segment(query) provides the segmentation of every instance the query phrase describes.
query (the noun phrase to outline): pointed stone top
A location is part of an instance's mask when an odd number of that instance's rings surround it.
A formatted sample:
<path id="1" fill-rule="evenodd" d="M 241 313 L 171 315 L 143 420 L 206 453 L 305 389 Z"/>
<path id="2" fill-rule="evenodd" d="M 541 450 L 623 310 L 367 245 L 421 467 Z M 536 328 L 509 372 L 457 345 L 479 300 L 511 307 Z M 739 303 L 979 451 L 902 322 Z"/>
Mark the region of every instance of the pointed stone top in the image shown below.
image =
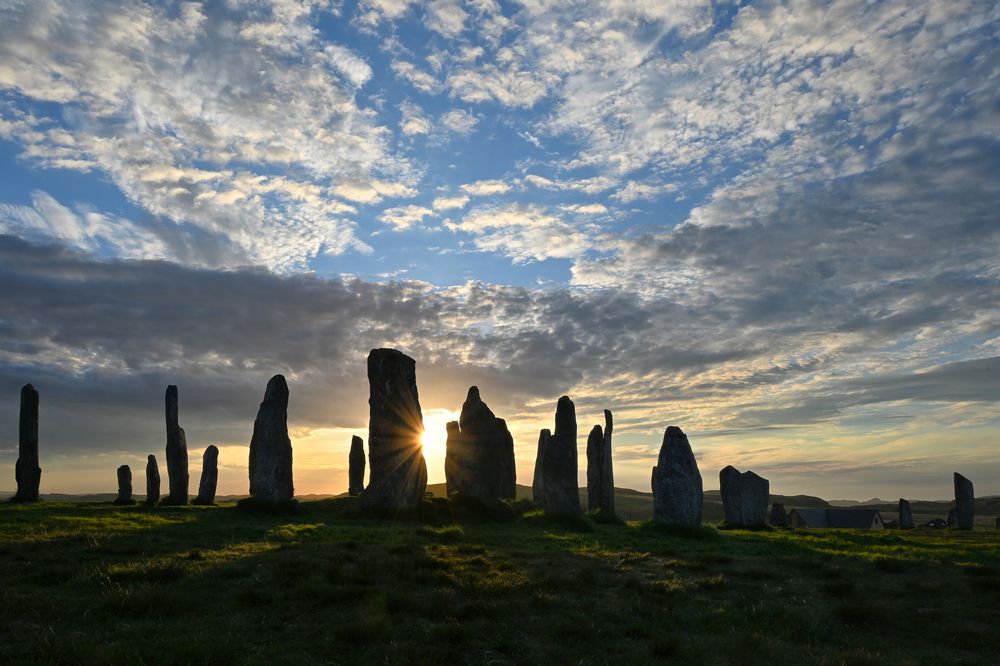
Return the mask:
<path id="1" fill-rule="evenodd" d="M 565 435 L 571 433 L 575 436 L 576 432 L 576 422 L 575 405 L 569 397 L 564 395 L 558 400 L 555 418 L 555 435 Z"/>
<path id="2" fill-rule="evenodd" d="M 603 412 L 606 426 L 605 429 L 608 430 L 613 426 L 613 418 L 612 411 L 606 408 Z"/>
<path id="3" fill-rule="evenodd" d="M 361 437 L 357 435 L 353 435 L 352 438 L 352 448 L 355 446 L 363 446 L 363 440 Z"/>
<path id="4" fill-rule="evenodd" d="M 206 449 L 204 454 L 204 458 L 208 460 L 213 459 L 217 460 L 219 455 L 219 450 L 217 446 L 213 445 L 209 445 Z"/>
<path id="5" fill-rule="evenodd" d="M 540 439 L 546 439 L 550 437 L 551 437 L 551 432 L 549 429 L 545 428 L 540 430 Z"/>
<path id="6" fill-rule="evenodd" d="M 959 482 L 960 481 L 968 483 L 969 479 L 965 477 L 961 474 L 957 472 L 953 472 L 953 477 L 955 482 Z"/>
<path id="7" fill-rule="evenodd" d="M 287 401 L 289 392 L 286 381 L 283 375 L 277 374 L 270 379 L 265 390 L 264 401 L 277 400 Z"/>
<path id="8" fill-rule="evenodd" d="M 664 438 L 682 437 L 686 436 L 679 426 L 668 426 L 665 431 Z"/>
<path id="9" fill-rule="evenodd" d="M 603 430 L 601 425 L 595 425 L 592 429 L 590 435 L 591 438 L 603 439 Z"/>
<path id="10" fill-rule="evenodd" d="M 172 392 L 175 396 L 177 394 L 178 390 L 177 386 L 172 384 L 167 386 L 166 393 L 169 396 Z"/>
<path id="11" fill-rule="evenodd" d="M 148 463 L 156 464 L 156 460 L 155 455 L 151 454 L 149 454 L 147 458 Z"/>
<path id="12" fill-rule="evenodd" d="M 474 385 L 469 388 L 466 400 L 466 402 L 481 401 L 479 389 Z"/>
<path id="13" fill-rule="evenodd" d="M 27 383 L 21 388 L 22 392 L 33 392 L 37 393 L 37 391 L 31 383 Z"/>

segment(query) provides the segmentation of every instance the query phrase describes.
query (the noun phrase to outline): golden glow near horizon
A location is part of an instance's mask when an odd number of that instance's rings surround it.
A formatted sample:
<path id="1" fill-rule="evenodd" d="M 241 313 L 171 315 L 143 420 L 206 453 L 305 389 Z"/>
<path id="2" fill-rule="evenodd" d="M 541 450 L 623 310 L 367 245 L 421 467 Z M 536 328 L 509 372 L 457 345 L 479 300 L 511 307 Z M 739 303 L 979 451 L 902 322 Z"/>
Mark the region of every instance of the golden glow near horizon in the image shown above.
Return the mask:
<path id="1" fill-rule="evenodd" d="M 459 412 L 445 409 L 428 409 L 423 411 L 424 431 L 421 438 L 422 447 L 428 471 L 428 483 L 435 483 L 444 481 L 443 469 L 446 452 L 447 430 L 447 422 L 459 420 Z"/>

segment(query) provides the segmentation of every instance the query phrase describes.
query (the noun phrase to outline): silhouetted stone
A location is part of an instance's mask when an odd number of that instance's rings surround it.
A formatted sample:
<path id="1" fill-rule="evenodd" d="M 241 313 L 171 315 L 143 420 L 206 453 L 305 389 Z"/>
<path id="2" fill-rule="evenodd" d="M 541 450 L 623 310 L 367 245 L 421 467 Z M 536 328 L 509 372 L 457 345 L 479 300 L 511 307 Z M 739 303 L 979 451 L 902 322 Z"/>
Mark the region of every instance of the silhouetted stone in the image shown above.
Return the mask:
<path id="1" fill-rule="evenodd" d="M 161 483 L 160 476 L 156 459 L 154 455 L 150 454 L 147 459 L 146 474 L 146 504 L 152 506 L 158 503 L 160 496 L 160 487 Z"/>
<path id="2" fill-rule="evenodd" d="M 1000 530 L 1000 517 L 997 517 L 996 520 L 996 529 L 999 530 Z"/>
<path id="3" fill-rule="evenodd" d="M 258 502 L 273 504 L 289 502 L 293 499 L 294 493 L 292 467 L 292 449 L 287 426 L 287 412 L 289 392 L 285 378 L 280 374 L 272 377 L 268 383 L 254 423 L 253 435 L 250 443 L 249 460 L 250 495 Z"/>
<path id="4" fill-rule="evenodd" d="M 115 505 L 132 505 L 136 502 L 132 497 L 133 490 L 132 483 L 132 473 L 129 465 L 121 465 L 117 470 L 118 494 L 114 502 Z"/>
<path id="5" fill-rule="evenodd" d="M 914 524 L 910 504 L 907 500 L 900 498 L 899 501 L 898 512 L 899 520 L 898 518 L 899 529 L 914 529 Z"/>
<path id="6" fill-rule="evenodd" d="M 587 471 L 588 495 L 588 511 L 599 511 L 605 514 L 614 515 L 614 492 L 613 471 L 611 457 L 611 436 L 613 425 L 611 410 L 604 410 L 606 424 L 603 429 L 598 425 L 593 428 L 588 438 L 587 449 L 588 466 Z"/>
<path id="7" fill-rule="evenodd" d="M 949 511 L 946 522 L 948 528 L 955 528 L 957 524 L 956 517 L 956 511 L 953 506 Z"/>
<path id="8" fill-rule="evenodd" d="M 39 394 L 30 383 L 21 388 L 20 399 L 18 456 L 15 467 L 15 474 L 17 489 L 12 501 L 21 502 L 38 502 L 41 471 L 39 464 L 39 443 L 38 430 L 39 408 Z"/>
<path id="9" fill-rule="evenodd" d="M 974 494 L 972 482 L 965 477 L 958 473 L 953 474 L 956 506 L 955 507 L 955 525 L 958 529 L 967 530 L 972 530 L 974 523 Z"/>
<path id="10" fill-rule="evenodd" d="M 198 495 L 194 501 L 195 505 L 210 505 L 214 504 L 218 479 L 218 463 L 219 449 L 214 445 L 210 445 L 206 449 L 203 455 L 203 466 Z"/>
<path id="11" fill-rule="evenodd" d="M 668 426 L 665 431 L 656 466 L 652 468 L 651 486 L 654 497 L 654 520 L 667 525 L 688 526 L 697 526 L 701 524 L 703 496 L 703 484 L 696 460 L 686 436 L 678 426 Z"/>
<path id="12" fill-rule="evenodd" d="M 447 493 L 450 497 L 457 493 L 489 504 L 501 499 L 513 499 L 515 490 L 515 475 L 512 437 L 504 420 L 497 418 L 481 398 L 477 386 L 471 386 L 463 405 L 459 422 L 448 423 L 445 469 Z"/>
<path id="13" fill-rule="evenodd" d="M 727 466 L 720 473 L 720 485 L 726 524 L 735 527 L 755 527 L 765 524 L 769 492 L 769 482 L 751 471 L 741 473 L 731 466 Z"/>
<path id="14" fill-rule="evenodd" d="M 415 376 L 415 360 L 394 349 L 372 349 L 367 358 L 367 371 L 370 389 L 369 454 L 370 469 L 368 486 L 361 496 L 362 507 L 384 511 L 416 510 L 420 505 L 426 492 L 427 472 L 421 442 L 423 423 Z"/>
<path id="15" fill-rule="evenodd" d="M 551 436 L 550 429 L 541 429 L 537 446 L 536 458 L 533 475 L 532 492 L 532 498 L 534 503 L 540 506 L 544 505 L 544 475 L 543 473 L 545 449 Z"/>
<path id="16" fill-rule="evenodd" d="M 788 517 L 784 505 L 780 503 L 773 503 L 771 510 L 769 523 L 774 527 L 788 527 Z"/>
<path id="17" fill-rule="evenodd" d="M 353 496 L 360 495 L 364 489 L 364 479 L 366 460 L 362 438 L 356 435 L 352 439 L 349 457 L 349 494 Z"/>
<path id="18" fill-rule="evenodd" d="M 176 505 L 182 505 L 188 503 L 189 486 L 188 456 L 185 433 L 178 423 L 178 391 L 176 385 L 169 385 L 166 390 L 165 403 L 167 437 L 166 450 L 166 460 L 168 475 L 169 492 L 165 503 Z"/>
<path id="19" fill-rule="evenodd" d="M 599 502 L 599 508 L 604 514 L 615 515 L 615 496 L 612 451 L 613 418 L 611 410 L 603 410 L 605 421 L 605 426 L 603 431 L 602 456 L 601 492 Z"/>
<path id="20" fill-rule="evenodd" d="M 546 443 L 543 461 L 544 511 L 549 515 L 573 515 L 582 513 L 579 500 L 578 472 L 577 433 L 575 406 L 568 396 L 562 396 L 558 401 L 555 418 L 555 430 Z"/>

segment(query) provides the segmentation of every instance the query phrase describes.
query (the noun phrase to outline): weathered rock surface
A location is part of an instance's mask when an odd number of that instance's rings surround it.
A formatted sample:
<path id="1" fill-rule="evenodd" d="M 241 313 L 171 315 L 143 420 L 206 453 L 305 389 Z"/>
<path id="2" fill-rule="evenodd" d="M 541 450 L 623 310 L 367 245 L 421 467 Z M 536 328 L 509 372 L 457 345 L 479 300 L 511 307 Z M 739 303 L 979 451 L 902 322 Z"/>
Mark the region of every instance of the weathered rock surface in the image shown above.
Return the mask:
<path id="1" fill-rule="evenodd" d="M 279 504 L 292 501 L 294 494 L 292 463 L 292 446 L 288 435 L 287 412 L 289 392 L 285 378 L 280 374 L 272 377 L 268 383 L 254 423 L 253 435 L 250 443 L 249 464 L 250 495 L 258 502 Z"/>
<path id="2" fill-rule="evenodd" d="M 117 470 L 118 495 L 114 502 L 115 505 L 131 505 L 136 503 L 132 496 L 133 490 L 131 469 L 129 465 L 121 465 Z"/>
<path id="3" fill-rule="evenodd" d="M 656 466 L 652 468 L 652 490 L 654 497 L 654 520 L 667 525 L 690 526 L 697 526 L 701 524 L 703 497 L 703 484 L 697 463 L 687 437 L 679 427 L 669 426 L 665 431 Z"/>
<path id="4" fill-rule="evenodd" d="M 550 515 L 573 515 L 582 513 L 580 505 L 578 479 L 577 427 L 574 402 L 568 397 L 563 395 L 558 401 L 555 418 L 555 430 L 546 443 L 543 462 L 544 511 Z"/>
<path id="5" fill-rule="evenodd" d="M 540 506 L 544 504 L 544 477 L 543 470 L 545 449 L 552 432 L 548 429 L 542 429 L 540 432 L 537 448 L 536 458 L 533 475 L 532 492 L 532 498 L 534 503 Z"/>
<path id="6" fill-rule="evenodd" d="M 788 518 L 786 510 L 783 504 L 779 503 L 773 503 L 771 508 L 769 524 L 775 527 L 788 527 Z"/>
<path id="7" fill-rule="evenodd" d="M 905 499 L 899 498 L 898 514 L 899 518 L 898 521 L 899 529 L 913 529 L 914 525 L 910 503 Z"/>
<path id="8" fill-rule="evenodd" d="M 353 435 L 349 456 L 349 494 L 353 496 L 361 495 L 364 489 L 364 480 L 366 461 L 362 438 L 356 435 Z"/>
<path id="9" fill-rule="evenodd" d="M 169 385 L 166 390 L 165 403 L 167 437 L 166 450 L 166 459 L 169 489 L 166 503 L 174 505 L 182 505 L 188 503 L 189 485 L 188 456 L 185 431 L 178 425 L 178 391 L 176 385 Z"/>
<path id="10" fill-rule="evenodd" d="M 199 486 L 199 492 L 193 503 L 199 505 L 210 505 L 214 504 L 218 479 L 218 463 L 219 449 L 214 445 L 210 445 L 206 449 L 203 455 L 203 464 L 202 473 Z"/>
<path id="11" fill-rule="evenodd" d="M 614 502 L 614 488 L 611 446 L 613 423 L 611 410 L 604 410 L 605 425 L 603 429 L 598 425 L 593 428 L 588 438 L 587 451 L 588 511 L 599 511 L 605 514 L 613 515 L 615 511 Z"/>
<path id="12" fill-rule="evenodd" d="M 769 493 L 769 482 L 751 471 L 741 473 L 732 466 L 728 466 L 720 472 L 720 487 L 724 508 L 725 522 L 732 527 L 755 527 L 765 524 Z"/>
<path id="13" fill-rule="evenodd" d="M 954 473 L 953 477 L 954 481 L 955 501 L 955 525 L 958 529 L 967 530 L 972 530 L 974 523 L 974 494 L 972 482 L 965 477 L 958 473 Z"/>
<path id="14" fill-rule="evenodd" d="M 485 503 L 494 503 L 499 499 L 513 499 L 516 483 L 512 437 L 504 420 L 497 417 L 481 399 L 478 387 L 472 386 L 469 390 L 460 415 L 460 421 L 447 424 L 447 435 L 445 468 L 447 492 L 450 497 L 456 494 L 474 498 Z"/>
<path id="15" fill-rule="evenodd" d="M 145 503 L 151 506 L 155 505 L 159 502 L 161 481 L 157 462 L 154 455 L 150 454 L 147 459 L 146 474 L 146 498 Z"/>
<path id="16" fill-rule="evenodd" d="M 957 526 L 956 511 L 953 506 L 949 511 L 946 521 L 947 527 L 951 528 L 955 528 Z"/>
<path id="17" fill-rule="evenodd" d="M 20 397 L 18 456 L 15 467 L 15 476 L 17 489 L 12 501 L 25 502 L 38 502 L 41 471 L 39 464 L 39 440 L 38 433 L 39 411 L 39 393 L 30 383 L 22 387 Z"/>
<path id="18" fill-rule="evenodd" d="M 369 484 L 361 496 L 362 507 L 383 511 L 412 511 L 419 507 L 426 493 L 427 471 L 421 443 L 423 422 L 415 376 L 415 360 L 395 349 L 372 349 L 368 356 L 367 369 L 370 388 L 369 455 Z"/>

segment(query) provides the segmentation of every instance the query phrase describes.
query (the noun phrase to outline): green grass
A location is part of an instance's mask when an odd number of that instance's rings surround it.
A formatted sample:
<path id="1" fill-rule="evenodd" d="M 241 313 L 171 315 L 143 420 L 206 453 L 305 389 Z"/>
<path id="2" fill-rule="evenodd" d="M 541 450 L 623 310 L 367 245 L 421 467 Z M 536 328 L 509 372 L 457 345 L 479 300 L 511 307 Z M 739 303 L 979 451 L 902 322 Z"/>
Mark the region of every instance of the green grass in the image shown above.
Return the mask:
<path id="1" fill-rule="evenodd" d="M 439 501 L 426 523 L 381 521 L 361 517 L 352 498 L 299 503 L 291 512 L 246 511 L 233 507 L 156 507 L 55 503 L 0 506 L 0 660 L 12 663 L 257 664 L 389 663 L 506 664 L 536 663 L 883 664 L 991 663 L 1000 647 L 1000 536 L 994 531 L 957 532 L 761 531 L 662 528 L 647 524 L 548 520 L 536 512 L 489 522 L 465 509 L 448 513 Z"/>

